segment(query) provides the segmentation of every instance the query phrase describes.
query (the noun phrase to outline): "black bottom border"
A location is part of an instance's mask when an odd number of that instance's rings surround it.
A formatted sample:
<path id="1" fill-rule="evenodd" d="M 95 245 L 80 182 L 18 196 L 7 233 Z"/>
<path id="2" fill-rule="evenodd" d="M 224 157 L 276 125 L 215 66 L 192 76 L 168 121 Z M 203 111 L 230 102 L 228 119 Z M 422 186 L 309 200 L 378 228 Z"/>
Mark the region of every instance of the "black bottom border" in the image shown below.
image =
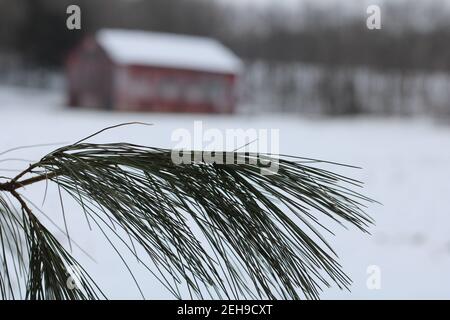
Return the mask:
<path id="1" fill-rule="evenodd" d="M 383 319 L 396 314 L 403 316 L 409 314 L 417 316 L 417 312 L 425 311 L 428 317 L 433 313 L 440 314 L 447 314 L 450 306 L 450 301 L 434 301 L 430 300 L 424 301 L 406 300 L 372 301 L 366 300 L 352 301 L 348 300 L 336 301 L 329 300 L 317 301 L 172 301 L 159 300 L 144 301 L 116 301 L 0 301 L 0 308 L 4 315 L 8 314 L 15 317 L 23 312 L 43 316 L 47 319 L 54 316 L 60 319 L 70 316 L 83 320 L 87 317 L 94 318 L 99 311 L 103 319 L 107 313 L 126 320 L 130 317 L 140 316 L 144 319 L 276 319 L 306 319 L 324 315 L 343 317 L 355 317 L 362 319 L 369 317 L 379 317 Z"/>

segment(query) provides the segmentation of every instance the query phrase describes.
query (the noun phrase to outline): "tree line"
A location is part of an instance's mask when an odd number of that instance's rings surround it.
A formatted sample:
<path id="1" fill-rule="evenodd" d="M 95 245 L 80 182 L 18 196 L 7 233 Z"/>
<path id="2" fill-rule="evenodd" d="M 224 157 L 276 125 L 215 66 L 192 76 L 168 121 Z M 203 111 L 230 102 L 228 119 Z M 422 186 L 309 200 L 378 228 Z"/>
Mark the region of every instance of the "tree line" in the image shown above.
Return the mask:
<path id="1" fill-rule="evenodd" d="M 291 10 L 273 7 L 240 9 L 217 1 L 193 0 L 154 0 L 148 1 L 126 0 L 0 0 L 0 52 L 12 52 L 21 57 L 25 63 L 56 67 L 61 66 L 68 51 L 86 34 L 104 27 L 129 28 L 209 36 L 217 38 L 234 50 L 238 55 L 248 60 L 263 60 L 271 62 L 300 62 L 334 66 L 367 66 L 372 68 L 407 70 L 411 69 L 450 70 L 450 24 L 436 2 L 422 3 L 425 9 L 421 11 L 420 15 L 428 15 L 431 26 L 417 26 L 414 20 L 419 14 L 415 11 L 410 13 L 406 3 L 391 4 L 385 8 L 386 16 L 381 30 L 367 30 L 364 13 L 336 19 L 336 12 L 329 10 L 318 10 L 313 7 L 299 7 Z M 82 30 L 70 31 L 65 26 L 66 14 L 65 10 L 69 4 L 78 4 L 82 10 Z M 301 18 L 303 23 L 296 23 L 296 17 Z M 445 17 L 438 19 L 438 12 Z"/>

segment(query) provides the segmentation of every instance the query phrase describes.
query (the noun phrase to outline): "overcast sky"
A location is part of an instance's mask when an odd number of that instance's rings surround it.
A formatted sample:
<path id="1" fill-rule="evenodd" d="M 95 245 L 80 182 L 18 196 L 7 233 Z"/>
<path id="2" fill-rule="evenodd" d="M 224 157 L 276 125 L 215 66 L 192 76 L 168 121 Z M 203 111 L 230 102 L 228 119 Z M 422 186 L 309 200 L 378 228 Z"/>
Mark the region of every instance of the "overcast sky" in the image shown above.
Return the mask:
<path id="1" fill-rule="evenodd" d="M 443 9 L 448 9 L 450 6 L 450 0 L 377 0 L 215 0 L 225 3 L 231 3 L 239 6 L 251 4 L 251 5 L 264 6 L 270 5 L 275 6 L 297 7 L 304 4 L 310 3 L 316 7 L 319 6 L 325 9 L 332 9 L 338 7 L 345 10 L 349 9 L 355 11 L 364 10 L 370 5 L 383 5 L 383 3 L 404 3 L 406 8 L 410 7 L 412 11 L 416 7 L 422 7 L 422 5 L 431 3 Z"/>
<path id="2" fill-rule="evenodd" d="M 383 2 L 383 0 L 218 0 L 227 3 L 233 3 L 237 5 L 247 5 L 249 4 L 262 6 L 269 5 L 293 6 L 297 6 L 301 4 L 308 3 L 308 2 L 316 5 L 320 5 L 325 7 L 329 6 L 331 7 L 338 4 L 342 6 L 350 7 L 355 6 L 360 6 L 365 3 L 370 4 L 375 4 Z"/>
<path id="3" fill-rule="evenodd" d="M 310 4 L 314 8 L 333 11 L 345 12 L 351 15 L 358 14 L 365 15 L 367 7 L 372 4 L 379 5 L 386 1 L 384 0 L 215 0 L 228 4 L 233 4 L 237 6 L 243 6 L 254 5 L 262 7 L 266 6 L 278 6 L 292 8 L 298 8 L 304 5 Z M 386 0 L 392 2 L 394 1 L 398 2 L 406 0 Z"/>

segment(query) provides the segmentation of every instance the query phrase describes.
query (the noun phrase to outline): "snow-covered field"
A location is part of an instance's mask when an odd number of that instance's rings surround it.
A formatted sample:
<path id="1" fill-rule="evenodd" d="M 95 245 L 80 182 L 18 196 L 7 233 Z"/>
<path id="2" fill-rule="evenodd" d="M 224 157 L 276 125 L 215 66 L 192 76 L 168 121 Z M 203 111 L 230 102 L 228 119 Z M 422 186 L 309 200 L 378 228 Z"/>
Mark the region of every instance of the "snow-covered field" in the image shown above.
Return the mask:
<path id="1" fill-rule="evenodd" d="M 160 114 L 136 114 L 106 113 L 83 110 L 68 110 L 62 107 L 64 99 L 58 94 L 4 87 L 0 87 L 0 151 L 19 146 L 47 143 L 70 143 L 106 126 L 129 121 L 141 121 L 153 123 L 152 127 L 137 126 L 120 128 L 97 137 L 92 141 L 113 142 L 124 141 L 163 147 L 172 147 L 171 134 L 177 128 L 193 129 L 194 120 L 202 120 L 206 127 L 224 130 L 228 128 L 249 128 L 280 129 L 280 153 L 317 158 L 361 166 L 364 170 L 340 169 L 344 173 L 365 182 L 365 194 L 379 201 L 383 205 L 372 205 L 368 210 L 378 223 L 371 230 L 371 236 L 352 230 L 336 229 L 336 237 L 329 238 L 340 256 L 344 268 L 354 281 L 350 293 L 333 289 L 325 290 L 322 297 L 337 299 L 450 298 L 450 127 L 425 119 L 347 118 L 335 119 L 310 119 L 299 116 L 248 115 L 222 116 Z M 76 242 L 94 258 L 95 263 L 75 247 L 74 253 L 94 276 L 111 298 L 139 298 L 139 294 L 126 270 L 110 248 L 82 223 L 79 208 L 67 207 L 70 231 Z M 141 266 L 133 265 L 146 298 L 172 298 Z M 55 146 L 21 150 L 1 157 L 37 160 Z M 56 190 L 51 190 L 43 209 L 62 227 L 63 223 L 58 201 L 53 201 Z M 381 289 L 372 291 L 366 286 L 368 266 L 377 265 L 381 272 Z M 41 186 L 27 189 L 24 194 L 38 203 L 42 202 L 42 190 Z M 20 169 L 28 164 L 18 161 L 0 162 L 0 169 Z M 0 176 L 11 176 L 15 172 L 1 171 Z M 67 243 L 65 236 L 58 232 L 60 242 Z"/>

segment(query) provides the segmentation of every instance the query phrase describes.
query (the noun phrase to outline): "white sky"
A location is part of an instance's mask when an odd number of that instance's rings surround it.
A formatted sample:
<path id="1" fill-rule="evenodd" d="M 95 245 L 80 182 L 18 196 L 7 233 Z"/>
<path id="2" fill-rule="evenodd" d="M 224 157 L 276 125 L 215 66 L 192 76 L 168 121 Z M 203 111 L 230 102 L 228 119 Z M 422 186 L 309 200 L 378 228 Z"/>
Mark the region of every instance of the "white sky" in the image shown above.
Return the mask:
<path id="1" fill-rule="evenodd" d="M 412 8 L 418 3 L 423 3 L 434 2 L 440 4 L 444 7 L 448 7 L 450 3 L 450 0 L 379 0 L 209 0 L 214 1 L 222 2 L 226 4 L 232 4 L 240 6 L 252 5 L 267 6 L 267 5 L 280 6 L 295 7 L 306 3 L 310 3 L 316 6 L 323 6 L 323 8 L 331 7 L 330 8 L 338 6 L 342 8 L 358 9 L 365 6 L 366 7 L 373 4 L 377 5 L 378 4 L 397 2 L 410 3 Z M 122 0 L 131 2 L 136 1 L 145 1 L 143 0 Z"/>
<path id="2" fill-rule="evenodd" d="M 381 5 L 385 2 L 393 2 L 408 1 L 406 0 L 214 0 L 228 4 L 233 4 L 237 6 L 242 6 L 255 5 L 263 7 L 266 6 L 282 6 L 290 8 L 297 8 L 308 4 L 317 9 L 334 10 L 351 14 L 365 14 L 368 6 L 373 4 L 377 5 Z"/>
<path id="3" fill-rule="evenodd" d="M 233 3 L 237 5 L 248 5 L 248 4 L 265 6 L 266 5 L 273 5 L 296 6 L 306 3 L 311 3 L 316 5 L 331 6 L 338 4 L 342 6 L 358 6 L 362 3 L 372 4 L 376 4 L 383 1 L 375 0 L 217 0 L 227 3 Z"/>

